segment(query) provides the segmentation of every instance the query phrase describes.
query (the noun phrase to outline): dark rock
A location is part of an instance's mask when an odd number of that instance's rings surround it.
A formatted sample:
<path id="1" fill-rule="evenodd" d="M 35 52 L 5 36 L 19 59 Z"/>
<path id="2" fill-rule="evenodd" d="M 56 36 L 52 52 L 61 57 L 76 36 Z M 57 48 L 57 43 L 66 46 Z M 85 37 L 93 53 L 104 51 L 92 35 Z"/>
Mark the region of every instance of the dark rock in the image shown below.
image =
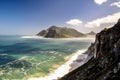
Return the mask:
<path id="1" fill-rule="evenodd" d="M 96 35 L 96 39 L 95 41 L 89 48 L 86 52 L 88 52 L 89 51 L 93 56 L 89 61 L 82 66 L 74 70 L 66 75 L 60 79 L 58 80 L 120 80 L 120 18 L 117 23 L 118 24 L 116 24 L 111 28 L 106 29 L 108 28 L 106 28 Z"/>

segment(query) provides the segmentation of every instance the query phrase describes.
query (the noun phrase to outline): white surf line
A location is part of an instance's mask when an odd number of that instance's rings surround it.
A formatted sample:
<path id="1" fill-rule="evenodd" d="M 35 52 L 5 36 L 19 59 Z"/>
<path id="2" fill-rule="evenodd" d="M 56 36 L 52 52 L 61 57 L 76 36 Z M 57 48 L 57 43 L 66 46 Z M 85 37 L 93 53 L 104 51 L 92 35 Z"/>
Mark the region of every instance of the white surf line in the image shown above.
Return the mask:
<path id="1" fill-rule="evenodd" d="M 74 53 L 70 59 L 70 61 L 69 59 L 66 63 L 62 65 L 58 68 L 52 73 L 51 73 L 48 75 L 44 77 L 34 78 L 32 78 L 32 77 L 27 80 L 57 80 L 57 79 L 62 77 L 66 74 L 70 72 L 69 71 L 71 68 L 70 64 L 72 64 L 76 59 L 77 61 L 78 56 L 83 55 L 82 53 L 83 53 L 87 50 L 79 50 L 75 53 Z"/>
<path id="2" fill-rule="evenodd" d="M 23 36 L 20 38 L 30 38 L 37 39 L 44 38 L 42 36 L 38 36 L 32 35 L 34 36 Z"/>
<path id="3" fill-rule="evenodd" d="M 79 38 L 81 37 L 75 38 L 46 38 L 42 36 L 30 35 L 32 36 L 22 36 L 19 38 L 26 38 L 30 39 L 28 38 L 35 39 L 42 39 L 40 38 L 45 39 L 60 40 L 94 40 L 96 38 L 94 37 L 87 37 Z"/>

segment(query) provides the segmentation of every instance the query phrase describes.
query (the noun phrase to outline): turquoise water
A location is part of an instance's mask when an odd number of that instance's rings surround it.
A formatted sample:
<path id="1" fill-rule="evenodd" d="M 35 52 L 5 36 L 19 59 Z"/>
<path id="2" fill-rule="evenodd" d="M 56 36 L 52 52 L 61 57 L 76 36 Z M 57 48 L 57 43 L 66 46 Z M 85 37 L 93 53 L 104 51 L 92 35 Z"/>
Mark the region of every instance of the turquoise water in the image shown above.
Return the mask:
<path id="1" fill-rule="evenodd" d="M 66 60 L 65 58 L 76 52 L 78 50 L 87 49 L 89 45 L 90 45 L 92 41 L 93 43 L 93 39 L 49 39 L 41 38 L 37 39 L 27 38 L 21 38 L 21 36 L 0 36 L 0 80 L 11 80 L 15 79 L 20 80 L 26 80 L 30 77 L 38 77 L 47 75 L 49 73 L 58 67 L 65 62 L 66 62 Z"/>

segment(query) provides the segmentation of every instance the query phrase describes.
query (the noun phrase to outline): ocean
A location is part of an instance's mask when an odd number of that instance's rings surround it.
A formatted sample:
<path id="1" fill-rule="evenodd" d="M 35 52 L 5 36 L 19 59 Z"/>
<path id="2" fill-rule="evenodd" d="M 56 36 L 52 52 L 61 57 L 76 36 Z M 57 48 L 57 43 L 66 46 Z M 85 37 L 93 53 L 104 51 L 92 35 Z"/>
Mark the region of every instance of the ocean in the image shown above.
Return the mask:
<path id="1" fill-rule="evenodd" d="M 51 80 L 56 77 L 60 77 L 59 75 L 63 76 L 64 71 L 60 72 L 62 73 L 58 72 L 65 69 L 69 72 L 70 66 L 70 64 L 76 59 L 78 55 L 82 54 L 90 45 L 94 40 L 94 38 L 76 38 L 58 39 L 46 38 L 42 38 L 27 36 L 2 36 L 1 34 L 0 39 L 0 80 L 39 80 Z"/>

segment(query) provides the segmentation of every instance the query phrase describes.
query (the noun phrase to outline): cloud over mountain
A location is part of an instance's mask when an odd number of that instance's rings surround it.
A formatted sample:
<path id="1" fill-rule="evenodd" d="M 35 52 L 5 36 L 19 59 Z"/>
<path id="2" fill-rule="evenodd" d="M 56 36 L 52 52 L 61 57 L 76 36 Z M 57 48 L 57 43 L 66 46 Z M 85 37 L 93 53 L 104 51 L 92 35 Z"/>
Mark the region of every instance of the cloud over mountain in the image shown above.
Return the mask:
<path id="1" fill-rule="evenodd" d="M 80 26 L 83 22 L 81 20 L 77 19 L 72 19 L 68 21 L 65 23 L 71 25 L 76 26 Z"/>
<path id="2" fill-rule="evenodd" d="M 95 3 L 99 5 L 103 4 L 104 3 L 108 1 L 106 0 L 94 0 Z"/>
<path id="3" fill-rule="evenodd" d="M 86 25 L 85 23 L 85 27 L 91 28 L 100 27 L 100 25 L 104 24 L 115 23 L 115 20 L 116 22 L 119 18 L 120 14 L 120 12 L 116 13 L 115 13 L 111 15 L 106 16 L 106 17 L 99 18 L 95 20 L 88 22 L 87 23 Z"/>
<path id="4" fill-rule="evenodd" d="M 115 6 L 119 8 L 120 8 L 120 1 L 112 3 L 111 2 L 110 6 Z"/>

